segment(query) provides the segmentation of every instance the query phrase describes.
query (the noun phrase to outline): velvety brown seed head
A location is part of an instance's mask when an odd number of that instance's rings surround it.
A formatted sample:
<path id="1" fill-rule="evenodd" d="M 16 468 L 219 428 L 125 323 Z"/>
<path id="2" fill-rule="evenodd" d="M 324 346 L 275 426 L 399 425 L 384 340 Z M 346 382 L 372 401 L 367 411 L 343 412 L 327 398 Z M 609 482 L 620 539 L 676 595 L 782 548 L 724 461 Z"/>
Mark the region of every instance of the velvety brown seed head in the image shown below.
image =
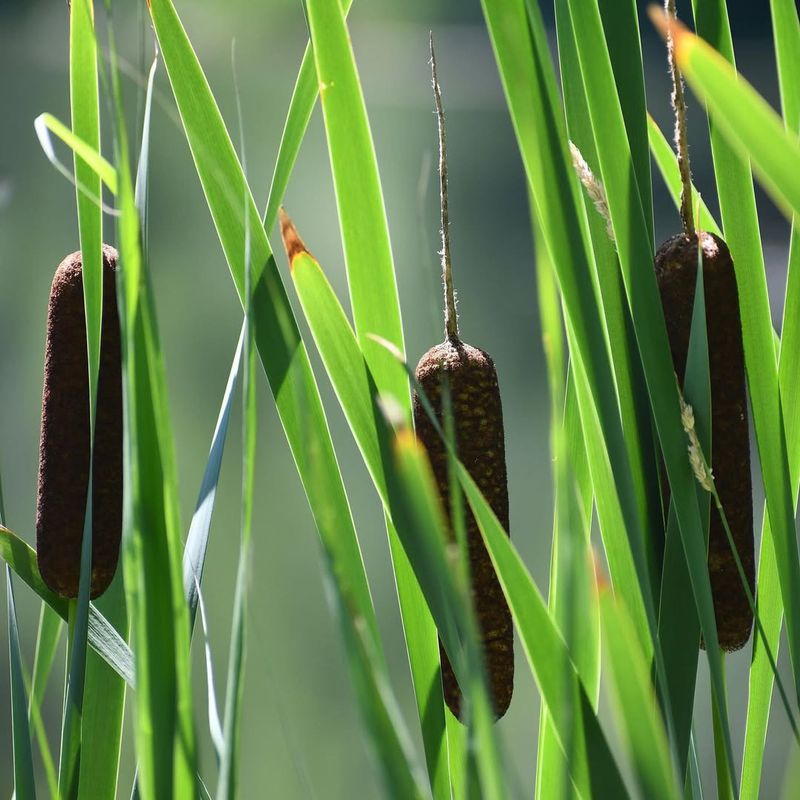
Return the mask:
<path id="1" fill-rule="evenodd" d="M 725 242 L 714 234 L 699 232 L 703 255 L 703 273 L 706 310 L 712 407 L 712 443 L 711 464 L 717 490 L 751 590 L 755 595 L 755 575 L 752 500 L 744 361 L 737 286 L 731 255 Z M 674 367 L 682 387 L 687 360 L 696 278 L 698 237 L 679 234 L 667 240 L 659 249 L 655 258 L 655 268 L 665 316 Z M 726 651 L 739 650 L 749 639 L 753 617 L 720 516 L 712 503 L 709 536 L 708 565 L 720 645 Z"/>
<path id="2" fill-rule="evenodd" d="M 51 290 L 48 310 L 38 485 L 36 529 L 38 567 L 46 584 L 63 597 L 76 597 L 78 593 L 81 549 L 88 484 L 90 447 L 87 350 L 83 293 L 81 252 L 76 252 L 65 258 L 56 271 Z M 115 285 L 117 254 L 113 247 L 103 246 L 103 295 L 102 326 L 93 471 L 93 522 L 91 596 L 96 597 L 107 589 L 115 573 L 118 559 L 122 520 L 122 397 L 120 337 Z"/>
<path id="3" fill-rule="evenodd" d="M 507 532 L 509 528 L 509 514 L 502 406 L 495 368 L 492 359 L 484 351 L 454 339 L 435 346 L 423 355 L 416 368 L 416 377 L 442 423 L 442 380 L 446 379 L 450 388 L 455 437 L 459 458 L 468 470 Z M 499 718 L 506 712 L 512 696 L 514 666 L 512 617 L 476 521 L 466 503 L 465 520 L 472 593 L 487 666 L 490 689 L 495 715 Z M 444 445 L 415 394 L 414 401 L 414 417 L 417 436 L 428 452 L 443 505 L 450 520 L 448 460 Z M 462 710 L 461 692 L 446 654 L 440 644 L 445 701 L 453 713 L 459 718 Z"/>

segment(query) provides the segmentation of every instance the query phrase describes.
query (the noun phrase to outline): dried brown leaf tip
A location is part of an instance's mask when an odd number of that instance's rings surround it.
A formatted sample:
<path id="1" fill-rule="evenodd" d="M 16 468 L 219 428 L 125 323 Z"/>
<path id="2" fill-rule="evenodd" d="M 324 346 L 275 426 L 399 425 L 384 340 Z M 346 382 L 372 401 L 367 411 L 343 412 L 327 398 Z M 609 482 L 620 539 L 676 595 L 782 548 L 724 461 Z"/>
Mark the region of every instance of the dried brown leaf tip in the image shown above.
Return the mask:
<path id="1" fill-rule="evenodd" d="M 78 593 L 81 548 L 88 487 L 90 449 L 89 393 L 81 252 L 66 257 L 55 272 L 48 307 L 37 502 L 36 530 L 38 566 L 46 585 L 64 597 L 76 597 Z M 117 254 L 113 247 L 103 246 L 103 285 L 102 328 L 93 467 L 92 542 L 91 596 L 96 597 L 108 588 L 117 568 L 122 522 L 122 395 L 120 338 L 115 286 Z"/>
<path id="2" fill-rule="evenodd" d="M 510 530 L 502 405 L 494 363 L 487 353 L 460 340 L 457 329 L 447 230 L 447 214 L 442 214 L 443 251 L 442 256 L 443 281 L 445 289 L 445 341 L 429 349 L 421 358 L 416 369 L 416 378 L 442 424 L 444 415 L 443 384 L 448 384 L 455 442 L 459 459 L 465 465 L 505 530 Z M 501 717 L 509 706 L 513 690 L 513 625 L 510 611 L 477 523 L 469 507 L 464 504 L 464 515 L 472 596 L 487 669 L 490 693 L 496 717 Z M 446 513 L 450 535 L 453 540 L 447 449 L 415 392 L 413 406 L 416 435 L 428 452 L 441 501 Z M 462 714 L 462 693 L 444 649 L 440 644 L 444 698 L 457 718 Z M 439 86 L 432 52 L 433 81 L 438 114 L 440 141 L 440 168 L 443 164 L 444 123 Z M 440 170 L 442 201 L 446 209 L 446 170 Z"/>
<path id="3" fill-rule="evenodd" d="M 294 261 L 295 257 L 301 254 L 309 252 L 299 235 L 295 226 L 291 219 L 282 206 L 279 210 L 279 216 L 282 239 L 289 263 L 290 269 L 294 269 Z"/>

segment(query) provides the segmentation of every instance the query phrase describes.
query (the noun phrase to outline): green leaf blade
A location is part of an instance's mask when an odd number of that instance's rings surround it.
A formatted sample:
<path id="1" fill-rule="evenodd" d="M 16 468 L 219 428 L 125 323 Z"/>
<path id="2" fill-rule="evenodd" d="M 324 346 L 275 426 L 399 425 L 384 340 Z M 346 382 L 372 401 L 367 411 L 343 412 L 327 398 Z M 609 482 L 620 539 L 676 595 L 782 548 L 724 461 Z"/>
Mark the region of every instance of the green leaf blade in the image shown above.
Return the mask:
<path id="1" fill-rule="evenodd" d="M 377 626 L 360 550 L 325 417 L 308 358 L 264 231 L 240 165 L 209 86 L 172 3 L 167 0 L 152 0 L 151 13 L 199 177 L 240 299 L 245 302 L 244 269 L 245 220 L 241 198 L 247 196 L 253 270 L 253 308 L 257 349 L 275 397 L 279 413 L 319 531 L 328 552 L 332 554 L 377 642 Z M 325 456 L 329 480 L 316 486 L 309 478 L 309 468 L 304 455 L 304 439 L 312 437 Z M 337 509 L 337 525 L 332 523 L 321 510 L 330 503 Z M 309 403 L 308 426 L 302 425 L 301 403 Z"/>

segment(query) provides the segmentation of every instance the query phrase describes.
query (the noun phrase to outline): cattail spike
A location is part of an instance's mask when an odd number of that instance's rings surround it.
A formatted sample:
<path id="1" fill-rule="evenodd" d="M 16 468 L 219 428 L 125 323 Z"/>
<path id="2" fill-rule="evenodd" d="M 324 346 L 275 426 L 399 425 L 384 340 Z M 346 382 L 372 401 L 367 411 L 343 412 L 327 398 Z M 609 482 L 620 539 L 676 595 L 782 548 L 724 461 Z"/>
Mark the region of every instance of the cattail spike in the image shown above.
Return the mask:
<path id="1" fill-rule="evenodd" d="M 81 252 L 76 252 L 65 258 L 56 271 L 51 290 L 48 309 L 36 519 L 37 561 L 42 578 L 50 588 L 65 597 L 76 597 L 78 593 L 82 543 L 89 477 L 90 437 L 88 370 Z M 116 571 L 122 527 L 122 391 L 120 333 L 115 286 L 117 254 L 113 248 L 103 246 L 103 282 L 102 327 L 93 459 L 91 596 L 96 597 L 108 588 Z"/>
<path id="2" fill-rule="evenodd" d="M 450 340 L 459 340 L 455 293 L 453 285 L 450 251 L 449 227 L 448 186 L 445 121 L 440 85 L 438 79 L 432 32 L 430 32 L 429 39 L 431 59 L 432 78 L 438 125 L 439 156 L 440 200 L 442 248 L 440 253 L 443 279 L 445 302 L 445 337 Z"/>
<path id="3" fill-rule="evenodd" d="M 682 424 L 689 438 L 689 459 L 696 478 L 704 489 L 711 492 L 713 480 L 752 594 L 755 594 L 755 572 L 752 495 L 745 369 L 738 291 L 732 258 L 725 242 L 714 234 L 702 232 L 690 236 L 680 233 L 664 242 L 655 256 L 655 268 L 674 368 L 682 388 L 687 362 L 698 265 L 698 248 L 702 259 L 708 347 L 711 402 L 711 462 L 707 465 L 701 451 L 691 407 L 681 402 Z M 728 652 L 744 647 L 750 635 L 753 615 L 721 517 L 717 509 L 712 506 L 709 526 L 708 567 L 720 646 Z"/>
<path id="4" fill-rule="evenodd" d="M 696 232 L 692 202 L 692 181 L 688 151 L 686 115 L 686 106 L 682 76 L 675 57 L 673 34 L 667 25 L 667 43 L 668 59 L 672 81 L 671 103 L 675 114 L 675 127 L 674 136 L 682 186 L 681 190 L 680 211 L 684 232 L 688 236 L 692 236 Z M 669 20 L 677 19 L 675 0 L 665 0 L 664 7 Z"/>

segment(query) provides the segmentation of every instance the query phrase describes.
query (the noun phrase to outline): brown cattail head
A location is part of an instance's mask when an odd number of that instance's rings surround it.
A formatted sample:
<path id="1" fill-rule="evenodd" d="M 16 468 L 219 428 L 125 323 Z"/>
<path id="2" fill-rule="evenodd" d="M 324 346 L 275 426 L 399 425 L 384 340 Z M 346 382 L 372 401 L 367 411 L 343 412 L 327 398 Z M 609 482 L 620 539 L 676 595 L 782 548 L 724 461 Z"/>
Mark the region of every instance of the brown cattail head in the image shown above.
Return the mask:
<path id="1" fill-rule="evenodd" d="M 488 354 L 457 339 L 449 339 L 425 352 L 416 367 L 416 377 L 441 422 L 443 418 L 442 385 L 446 379 L 450 391 L 454 433 L 458 456 L 486 498 L 505 530 L 509 531 L 509 512 L 502 407 L 495 366 Z M 512 696 L 514 666 L 512 617 L 476 521 L 467 504 L 464 510 L 472 595 L 482 643 L 495 715 L 499 718 L 506 712 Z M 419 400 L 414 396 L 414 417 L 417 436 L 428 451 L 441 499 L 450 521 L 450 491 L 447 450 Z M 445 701 L 453 713 L 460 718 L 462 695 L 451 666 L 440 644 Z"/>
<path id="2" fill-rule="evenodd" d="M 698 237 L 702 250 L 712 409 L 712 441 L 711 464 L 718 493 L 751 590 L 755 595 L 755 573 L 751 479 L 743 345 L 736 278 L 730 253 L 724 241 L 712 233 L 701 232 L 693 236 L 678 234 L 664 242 L 655 256 L 655 266 L 675 371 L 682 387 L 687 359 L 696 282 Z M 753 615 L 718 511 L 712 505 L 709 536 L 708 565 L 720 645 L 726 652 L 739 649 L 748 641 L 753 621 Z"/>
<path id="3" fill-rule="evenodd" d="M 88 370 L 81 252 L 66 256 L 56 271 L 49 298 L 45 359 L 36 524 L 38 566 L 45 583 L 63 597 L 76 597 L 78 593 L 81 550 L 89 475 L 90 437 Z M 103 245 L 103 289 L 102 326 L 93 466 L 93 520 L 91 596 L 95 598 L 107 589 L 115 573 L 118 559 L 122 520 L 122 396 L 120 335 L 115 286 L 117 253 L 113 248 Z"/>

